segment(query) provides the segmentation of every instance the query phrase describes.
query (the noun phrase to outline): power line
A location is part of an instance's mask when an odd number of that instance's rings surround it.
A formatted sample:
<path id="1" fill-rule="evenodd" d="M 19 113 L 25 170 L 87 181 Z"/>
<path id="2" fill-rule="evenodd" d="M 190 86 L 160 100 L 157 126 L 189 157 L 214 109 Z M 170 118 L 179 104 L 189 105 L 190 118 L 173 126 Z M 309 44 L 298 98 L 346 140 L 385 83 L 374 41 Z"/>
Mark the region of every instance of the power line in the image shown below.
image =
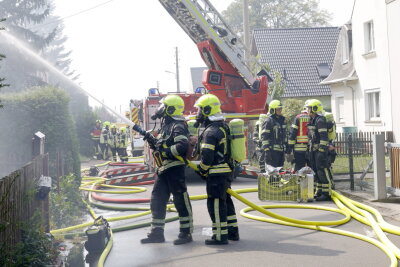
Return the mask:
<path id="1" fill-rule="evenodd" d="M 47 23 L 35 25 L 29 28 L 29 29 L 33 29 L 38 27 L 42 27 L 51 24 L 56 23 L 75 16 L 85 13 L 92 10 L 110 3 L 116 0 L 109 0 L 105 2 L 104 2 L 89 8 L 83 10 L 73 14 L 57 19 L 56 19 L 52 21 L 47 22 Z"/>

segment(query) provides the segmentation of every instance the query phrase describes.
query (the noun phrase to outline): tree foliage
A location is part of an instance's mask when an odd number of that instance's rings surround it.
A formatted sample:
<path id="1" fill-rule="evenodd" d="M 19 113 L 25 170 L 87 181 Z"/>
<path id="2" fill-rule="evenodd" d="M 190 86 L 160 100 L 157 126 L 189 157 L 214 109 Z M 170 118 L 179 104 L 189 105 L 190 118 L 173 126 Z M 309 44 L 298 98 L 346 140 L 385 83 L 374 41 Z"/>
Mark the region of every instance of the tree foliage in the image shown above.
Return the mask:
<path id="1" fill-rule="evenodd" d="M 5 163 L 5 166 L 1 165 L 1 171 L 12 171 L 31 160 L 31 141 L 33 134 L 39 131 L 46 135 L 45 152 L 49 152 L 50 168 L 50 176 L 57 177 L 56 165 L 57 153 L 61 154 L 64 160 L 64 166 L 65 173 L 74 173 L 76 177 L 80 177 L 80 169 L 79 146 L 77 140 L 75 128 L 68 106 L 69 98 L 65 92 L 59 89 L 52 87 L 46 87 L 44 88 L 36 88 L 23 93 L 13 94 L 4 94 L 3 100 L 5 105 L 0 115 L 0 121 L 2 125 L 8 125 L 0 130 L 0 139 L 5 141 L 0 143 L 0 164 Z"/>
<path id="2" fill-rule="evenodd" d="M 310 27 L 326 26 L 331 17 L 331 15 L 325 10 L 318 8 L 319 0 L 249 0 L 249 24 L 251 29 L 260 28 L 287 28 Z M 240 33 L 243 31 L 243 0 L 235 0 L 226 10 L 222 12 L 222 14 L 227 22 L 235 32 Z"/>
<path id="3" fill-rule="evenodd" d="M 303 100 L 295 99 L 285 99 L 283 103 L 283 108 L 282 115 L 286 117 L 287 127 L 290 127 L 294 119 L 302 110 L 304 106 L 304 102 Z"/>

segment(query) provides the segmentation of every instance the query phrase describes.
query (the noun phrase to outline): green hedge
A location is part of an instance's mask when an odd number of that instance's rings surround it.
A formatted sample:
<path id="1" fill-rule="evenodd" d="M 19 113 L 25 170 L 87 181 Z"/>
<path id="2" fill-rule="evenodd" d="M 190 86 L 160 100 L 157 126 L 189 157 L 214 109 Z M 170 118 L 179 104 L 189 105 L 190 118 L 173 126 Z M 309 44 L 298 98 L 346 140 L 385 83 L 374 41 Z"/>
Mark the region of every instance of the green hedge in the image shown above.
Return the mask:
<path id="1" fill-rule="evenodd" d="M 46 135 L 45 151 L 49 153 L 50 163 L 50 176 L 55 177 L 57 173 L 56 167 L 57 151 L 61 152 L 64 162 L 64 173 L 74 173 L 76 177 L 80 177 L 80 170 L 79 147 L 74 124 L 68 108 L 69 98 L 65 92 L 59 89 L 52 87 L 45 87 L 43 88 L 34 88 L 25 92 L 16 94 L 6 94 L 2 95 L 4 107 L 0 112 L 0 122 L 3 127 L 0 133 L 0 160 L 7 163 L 13 169 L 20 167 L 31 159 L 32 149 L 32 145 L 31 141 L 33 134 L 39 131 Z"/>

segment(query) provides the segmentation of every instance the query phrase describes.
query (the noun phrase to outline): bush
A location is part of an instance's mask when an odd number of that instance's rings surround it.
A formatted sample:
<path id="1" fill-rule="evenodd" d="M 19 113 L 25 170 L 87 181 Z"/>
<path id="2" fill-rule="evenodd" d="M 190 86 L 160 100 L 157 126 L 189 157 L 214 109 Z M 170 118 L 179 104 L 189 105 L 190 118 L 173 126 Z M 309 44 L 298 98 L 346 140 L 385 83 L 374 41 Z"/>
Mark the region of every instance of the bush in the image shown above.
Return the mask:
<path id="1" fill-rule="evenodd" d="M 60 178 L 59 184 L 60 188 L 60 192 L 56 191 L 58 190 L 54 186 L 50 194 L 50 225 L 51 229 L 58 229 L 81 223 L 82 218 L 85 209 L 85 205 L 82 200 L 79 190 L 79 186 L 74 175 L 69 175 L 61 177 Z"/>
<path id="2" fill-rule="evenodd" d="M 282 115 L 286 117 L 287 128 L 288 130 L 291 124 L 292 124 L 294 119 L 302 110 L 304 106 L 304 102 L 303 100 L 293 99 L 285 99 L 283 103 L 283 108 Z"/>
<path id="3" fill-rule="evenodd" d="M 9 172 L 25 164 L 31 160 L 32 148 L 31 140 L 35 132 L 39 131 L 46 135 L 45 148 L 45 152 L 49 152 L 50 168 L 50 176 L 55 177 L 57 173 L 56 167 L 57 151 L 63 156 L 65 173 L 73 172 L 78 179 L 80 176 L 80 170 L 79 147 L 76 135 L 73 121 L 68 109 L 69 98 L 64 91 L 53 87 L 44 87 L 31 90 L 16 94 L 4 94 L 2 99 L 5 105 L 0 115 L 0 123 L 4 126 L 0 132 L 0 139 L 6 141 L 0 143 L 0 161 L 8 164 L 3 167 Z"/>

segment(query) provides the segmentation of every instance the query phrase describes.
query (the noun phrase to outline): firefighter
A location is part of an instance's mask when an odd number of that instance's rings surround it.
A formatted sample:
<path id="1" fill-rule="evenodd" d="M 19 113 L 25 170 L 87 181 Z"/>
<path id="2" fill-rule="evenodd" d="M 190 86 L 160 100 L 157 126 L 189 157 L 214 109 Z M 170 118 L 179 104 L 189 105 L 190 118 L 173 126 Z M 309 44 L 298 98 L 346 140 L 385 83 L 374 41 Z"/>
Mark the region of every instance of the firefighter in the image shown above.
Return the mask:
<path id="1" fill-rule="evenodd" d="M 309 165 L 307 157 L 308 133 L 307 129 L 310 118 L 307 109 L 307 100 L 303 109 L 295 118 L 291 126 L 289 131 L 288 144 L 286 151 L 286 157 L 287 161 L 291 163 L 294 161 L 295 167 L 294 165 L 294 170 L 297 171 L 304 167 Z"/>
<path id="2" fill-rule="evenodd" d="M 259 116 L 259 120 L 257 120 L 255 127 L 255 131 L 253 135 L 253 141 L 255 142 L 256 146 L 256 152 L 258 160 L 260 172 L 263 173 L 265 172 L 265 153 L 263 149 L 262 148 L 261 133 L 262 135 L 262 126 L 264 122 L 267 117 L 267 114 L 260 114 Z"/>
<path id="3" fill-rule="evenodd" d="M 167 203 L 171 194 L 173 195 L 173 201 L 179 215 L 180 227 L 180 232 L 177 239 L 173 241 L 175 245 L 185 244 L 192 241 L 193 224 L 192 209 L 185 180 L 185 163 L 178 160 L 175 156 L 180 156 L 185 158 L 188 145 L 188 128 L 183 116 L 184 106 L 184 101 L 180 96 L 174 95 L 168 95 L 160 101 L 161 104 L 156 113 L 152 117 L 155 119 L 162 118 L 162 123 L 159 138 L 156 144 L 152 144 L 151 139 L 145 137 L 149 144 L 154 150 L 155 161 L 160 163 L 157 167 L 157 177 L 152 191 L 150 208 L 152 212 L 152 228 L 147 238 L 141 240 L 141 243 L 160 243 L 165 241 L 164 234 L 164 229 Z"/>
<path id="4" fill-rule="evenodd" d="M 120 135 L 117 129 L 116 125 L 112 124 L 110 127 L 110 130 L 108 134 L 108 138 L 107 143 L 108 141 L 108 147 L 110 148 L 112 155 L 112 159 L 115 163 L 117 160 L 117 153 L 120 146 Z M 119 156 L 121 156 L 120 154 Z"/>
<path id="5" fill-rule="evenodd" d="M 266 164 L 275 167 L 279 167 L 283 166 L 284 162 L 284 154 L 286 146 L 286 121 L 284 116 L 282 116 L 282 103 L 278 100 L 273 100 L 269 105 L 269 111 L 268 116 L 264 122 L 262 128 L 261 140 L 262 142 L 262 148 L 264 151 Z"/>
<path id="6" fill-rule="evenodd" d="M 103 126 L 100 137 L 100 143 L 101 155 L 101 159 L 106 160 L 108 157 L 108 138 L 109 128 L 111 124 L 107 121 L 106 120 L 103 124 Z"/>
<path id="7" fill-rule="evenodd" d="M 328 153 L 328 141 L 327 122 L 325 116 L 322 115 L 323 107 L 320 101 L 315 99 L 307 101 L 307 107 L 310 118 L 308 126 L 308 135 L 309 143 L 308 148 L 310 159 L 310 164 L 316 175 L 316 190 L 315 199 L 318 201 L 322 201 L 331 200 L 332 176 L 329 166 Z"/>
<path id="8" fill-rule="evenodd" d="M 127 148 L 128 144 L 128 140 L 127 133 L 126 134 L 127 128 L 125 127 L 120 127 L 119 138 L 119 147 L 117 150 L 119 156 L 122 162 L 126 162 L 128 161 Z"/>
<path id="9" fill-rule="evenodd" d="M 93 143 L 94 149 L 94 157 L 98 159 L 101 154 L 100 151 L 100 138 L 102 129 L 101 122 L 100 120 L 96 120 L 95 126 L 92 129 L 90 135 L 91 133 L 91 138 Z"/>
<path id="10" fill-rule="evenodd" d="M 212 221 L 213 237 L 204 241 L 206 245 L 221 245 L 228 244 L 228 240 L 239 241 L 239 234 L 235 209 L 231 196 L 226 192 L 230 185 L 232 178 L 232 172 L 233 168 L 229 153 L 230 149 L 229 144 L 229 128 L 224 121 L 224 117 L 221 114 L 220 101 L 215 95 L 207 94 L 199 98 L 195 104 L 198 109 L 196 119 L 198 124 L 203 124 L 205 129 L 199 137 L 198 150 L 200 154 L 199 175 L 206 180 L 207 202 L 208 211 Z"/>

